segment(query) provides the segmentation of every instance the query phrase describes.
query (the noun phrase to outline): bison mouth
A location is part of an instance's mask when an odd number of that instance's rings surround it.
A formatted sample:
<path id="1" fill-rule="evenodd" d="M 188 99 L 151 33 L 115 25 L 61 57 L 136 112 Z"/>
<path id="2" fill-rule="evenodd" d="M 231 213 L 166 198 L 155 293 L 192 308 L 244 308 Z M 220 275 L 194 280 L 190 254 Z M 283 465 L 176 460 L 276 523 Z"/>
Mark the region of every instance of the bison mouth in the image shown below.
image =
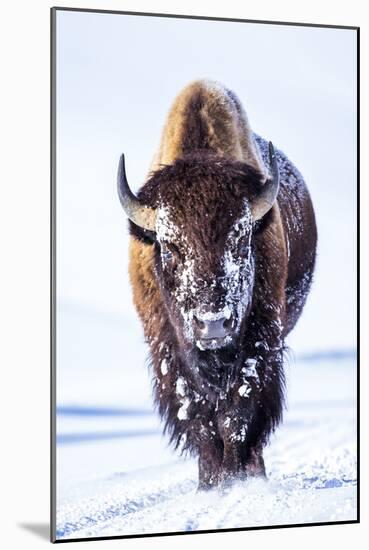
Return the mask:
<path id="1" fill-rule="evenodd" d="M 213 350 L 218 350 L 227 347 L 232 343 L 233 339 L 229 334 L 223 337 L 209 338 L 204 337 L 196 340 L 196 345 L 200 351 Z"/>
<path id="2" fill-rule="evenodd" d="M 197 349 L 191 357 L 190 361 L 192 374 L 193 375 L 200 394 L 205 395 L 211 401 L 215 402 L 219 395 L 227 389 L 234 379 L 235 375 L 239 368 L 240 360 L 239 354 L 233 343 L 228 346 L 216 349 L 206 349 L 202 351 Z"/>

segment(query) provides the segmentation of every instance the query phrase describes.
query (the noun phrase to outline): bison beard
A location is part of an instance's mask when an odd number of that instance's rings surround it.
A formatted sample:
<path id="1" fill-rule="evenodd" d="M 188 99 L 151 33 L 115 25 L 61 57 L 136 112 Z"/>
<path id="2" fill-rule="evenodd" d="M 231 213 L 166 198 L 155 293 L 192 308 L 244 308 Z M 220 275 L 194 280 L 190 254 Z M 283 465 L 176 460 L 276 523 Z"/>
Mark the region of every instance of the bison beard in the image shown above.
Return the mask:
<path id="1" fill-rule="evenodd" d="M 161 414 L 166 420 L 165 427 L 175 444 L 199 456 L 199 487 L 204 488 L 250 475 L 265 475 L 262 448 L 268 440 L 268 436 L 282 418 L 284 379 L 282 365 L 282 349 L 280 335 L 273 322 L 259 325 L 256 314 L 252 314 L 249 336 L 243 347 L 227 352 L 218 351 L 196 352 L 185 362 L 173 352 L 153 354 L 154 365 L 169 361 L 169 369 L 154 379 L 155 397 Z M 273 351 L 261 345 L 258 340 L 262 334 L 265 341 L 273 344 Z M 169 336 L 163 333 L 163 339 Z"/>
<path id="2" fill-rule="evenodd" d="M 250 213 L 261 212 L 254 206 L 265 189 L 265 173 L 256 167 L 260 159 L 250 163 L 220 153 L 212 143 L 217 124 L 209 130 L 209 119 L 204 119 L 204 113 L 214 99 L 224 106 L 224 96 L 231 116 L 240 123 L 237 131 L 247 132 L 247 119 L 241 121 L 242 111 L 235 94 L 199 81 L 190 91 L 186 109 L 181 111 L 185 121 L 176 119 L 176 124 L 185 126 L 172 162 L 156 168 L 135 199 L 120 171 L 120 189 L 122 205 L 131 218 L 130 274 L 135 305 L 141 318 L 151 354 L 155 403 L 165 423 L 165 429 L 174 445 L 197 456 L 199 461 L 199 487 L 203 489 L 256 475 L 266 476 L 262 452 L 270 435 L 282 418 L 284 398 L 284 340 L 300 315 L 310 288 L 315 261 L 316 231 L 313 209 L 303 178 L 280 150 L 277 155 L 281 178 L 278 200 L 264 212 L 268 197 L 264 192 L 262 219 L 253 220 Z M 196 338 L 198 309 L 206 306 L 208 318 L 217 320 L 223 311 L 228 311 L 223 324 L 231 325 L 224 343 L 205 349 Z M 243 143 L 248 149 L 244 157 L 248 159 L 256 147 L 265 166 L 269 165 L 268 144 L 261 137 L 241 135 Z M 225 268 L 225 249 L 231 260 L 230 274 Z M 169 211 L 171 222 L 166 227 L 163 221 Z M 169 139 L 164 132 L 164 143 Z"/>

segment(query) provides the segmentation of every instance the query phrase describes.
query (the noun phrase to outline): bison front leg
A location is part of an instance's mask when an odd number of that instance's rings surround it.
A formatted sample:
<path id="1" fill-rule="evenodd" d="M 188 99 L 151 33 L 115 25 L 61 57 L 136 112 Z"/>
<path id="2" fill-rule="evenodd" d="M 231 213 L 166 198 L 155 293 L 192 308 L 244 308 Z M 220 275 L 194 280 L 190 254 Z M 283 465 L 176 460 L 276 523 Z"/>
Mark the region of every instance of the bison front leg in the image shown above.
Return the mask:
<path id="1" fill-rule="evenodd" d="M 199 450 L 199 457 L 198 461 L 199 473 L 199 481 L 198 490 L 208 490 L 218 485 L 220 481 L 220 477 L 223 455 L 223 444 L 220 439 L 204 441 Z"/>
<path id="2" fill-rule="evenodd" d="M 198 457 L 198 465 L 199 479 L 198 490 L 204 490 L 211 489 L 219 484 L 223 455 L 223 443 L 213 421 L 202 421 L 197 418 L 191 425 L 188 431 L 187 436 L 189 447 L 197 453 Z"/>
<path id="3" fill-rule="evenodd" d="M 241 480 L 250 477 L 266 477 L 261 445 L 250 444 L 248 440 L 248 428 L 250 420 L 243 417 L 241 413 L 232 417 L 227 415 L 220 427 L 224 447 L 223 458 L 221 468 L 220 481 L 226 485 L 230 483 L 234 480 Z"/>
<path id="4" fill-rule="evenodd" d="M 246 475 L 254 477 L 262 477 L 266 479 L 266 474 L 264 461 L 263 456 L 263 450 L 261 446 L 257 447 L 251 447 L 248 453 L 248 456 L 245 465 Z"/>

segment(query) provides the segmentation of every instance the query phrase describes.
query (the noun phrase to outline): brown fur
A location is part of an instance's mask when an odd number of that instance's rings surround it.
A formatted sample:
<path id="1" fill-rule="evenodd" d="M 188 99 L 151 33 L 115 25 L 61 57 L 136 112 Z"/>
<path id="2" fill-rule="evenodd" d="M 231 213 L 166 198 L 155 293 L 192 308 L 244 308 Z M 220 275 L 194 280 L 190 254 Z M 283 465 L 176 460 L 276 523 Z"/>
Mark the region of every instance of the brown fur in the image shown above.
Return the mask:
<path id="1" fill-rule="evenodd" d="M 204 80 L 192 82 L 182 90 L 175 100 L 169 114 L 164 128 L 158 153 L 151 167 L 152 172 L 162 165 L 170 165 L 177 159 L 188 153 L 201 149 L 207 149 L 231 159 L 245 162 L 266 176 L 265 169 L 257 149 L 253 143 L 252 132 L 246 114 L 235 95 L 218 83 Z"/>

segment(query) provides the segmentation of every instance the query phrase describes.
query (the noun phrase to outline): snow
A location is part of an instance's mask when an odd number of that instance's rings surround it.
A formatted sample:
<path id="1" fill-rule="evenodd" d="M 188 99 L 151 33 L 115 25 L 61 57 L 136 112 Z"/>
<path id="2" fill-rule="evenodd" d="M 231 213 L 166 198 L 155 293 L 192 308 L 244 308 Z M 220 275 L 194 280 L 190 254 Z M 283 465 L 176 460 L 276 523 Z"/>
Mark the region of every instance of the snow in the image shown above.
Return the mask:
<path id="1" fill-rule="evenodd" d="M 186 394 L 186 383 L 183 377 L 179 377 L 177 380 L 176 385 L 176 391 L 177 395 L 181 396 L 185 396 Z"/>
<path id="2" fill-rule="evenodd" d="M 225 299 L 231 310 L 237 309 L 236 324 L 237 331 L 239 329 L 246 310 L 251 298 L 254 279 L 254 260 L 251 254 L 252 218 L 250 209 L 246 201 L 243 203 L 243 213 L 230 232 L 226 240 L 225 250 L 223 260 L 223 267 L 225 274 L 222 284 L 226 293 Z M 239 247 L 241 241 L 248 241 L 244 245 L 247 251 L 246 257 L 239 254 Z"/>
<path id="3" fill-rule="evenodd" d="M 248 396 L 251 391 L 251 387 L 247 382 L 239 387 L 238 392 L 241 397 L 248 397 Z"/>
<path id="4" fill-rule="evenodd" d="M 156 230 L 157 239 L 161 242 L 172 241 L 180 237 L 180 235 L 176 226 L 172 223 L 170 209 L 167 207 L 162 205 L 157 209 Z"/>
<path id="5" fill-rule="evenodd" d="M 187 397 L 185 397 L 181 402 L 181 406 L 178 411 L 177 416 L 179 420 L 184 420 L 188 418 L 187 411 L 189 406 L 191 402 L 189 398 Z"/>
<path id="6" fill-rule="evenodd" d="M 254 378 L 258 380 L 259 376 L 257 372 L 257 360 L 253 358 L 249 358 L 246 362 L 246 366 L 242 368 L 242 372 L 246 377 L 250 377 Z"/>
<path id="7" fill-rule="evenodd" d="M 108 343 L 116 360 L 104 364 L 105 384 L 96 365 L 87 379 L 82 376 L 84 366 L 73 353 L 62 377 L 64 382 L 59 389 L 59 413 L 57 417 L 58 450 L 57 471 L 57 536 L 61 539 L 241 527 L 349 520 L 356 518 L 356 459 L 355 356 L 347 354 L 310 355 L 290 359 L 286 369 L 288 406 L 283 424 L 278 428 L 265 452 L 268 481 L 249 480 L 222 491 L 215 489 L 207 493 L 197 493 L 197 464 L 195 459 L 181 456 L 170 448 L 151 402 L 150 376 L 140 360 L 140 346 L 119 355 L 119 335 L 128 328 L 113 315 L 109 320 L 91 312 L 86 316 L 78 310 L 65 306 L 61 317 L 65 340 L 76 339 L 75 326 L 83 326 L 86 333 Z M 185 395 L 185 380 L 178 378 L 176 388 L 183 401 L 183 419 L 188 405 Z"/>
<path id="8" fill-rule="evenodd" d="M 221 319 L 230 319 L 231 315 L 231 310 L 229 306 L 227 306 L 222 309 L 216 312 L 208 311 L 202 312 L 201 315 L 200 319 L 203 321 L 215 321 Z"/>
<path id="9" fill-rule="evenodd" d="M 162 375 L 165 376 L 168 372 L 168 363 L 166 359 L 165 358 L 161 361 L 161 365 L 160 367 Z"/>

